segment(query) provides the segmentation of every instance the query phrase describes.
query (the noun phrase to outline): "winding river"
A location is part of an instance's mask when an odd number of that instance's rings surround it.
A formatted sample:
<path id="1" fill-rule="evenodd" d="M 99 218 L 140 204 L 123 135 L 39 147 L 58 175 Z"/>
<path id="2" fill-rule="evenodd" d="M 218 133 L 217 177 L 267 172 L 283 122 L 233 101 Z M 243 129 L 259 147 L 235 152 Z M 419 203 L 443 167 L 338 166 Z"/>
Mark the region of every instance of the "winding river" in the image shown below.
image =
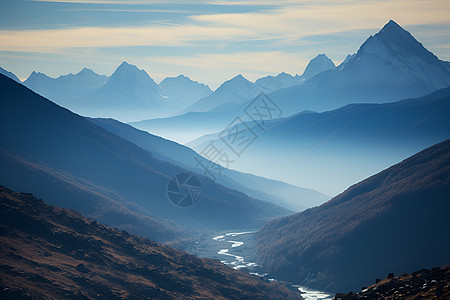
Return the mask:
<path id="1" fill-rule="evenodd" d="M 212 236 L 205 236 L 198 242 L 196 242 L 196 246 L 193 252 L 198 255 L 204 257 L 208 257 L 218 259 L 223 263 L 228 265 L 236 269 L 243 269 L 254 275 L 267 278 L 270 282 L 276 280 L 275 278 L 271 278 L 269 274 L 265 273 L 261 267 L 256 262 L 256 244 L 254 239 L 256 231 L 239 231 L 237 232 L 226 232 Z M 333 299 L 334 294 L 319 291 L 300 285 L 292 284 L 301 294 L 304 299 L 309 300 L 324 300 Z"/>

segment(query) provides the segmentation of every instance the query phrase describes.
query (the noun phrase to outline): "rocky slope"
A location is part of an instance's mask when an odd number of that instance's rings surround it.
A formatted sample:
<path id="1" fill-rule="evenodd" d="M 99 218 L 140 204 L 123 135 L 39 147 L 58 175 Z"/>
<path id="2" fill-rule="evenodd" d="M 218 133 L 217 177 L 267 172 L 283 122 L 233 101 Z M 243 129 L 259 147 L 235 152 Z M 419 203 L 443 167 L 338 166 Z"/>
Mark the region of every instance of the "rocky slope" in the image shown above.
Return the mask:
<path id="1" fill-rule="evenodd" d="M 405 274 L 395 277 L 394 278 L 392 273 L 388 274 L 388 278 L 382 281 L 378 278 L 375 284 L 369 287 L 363 288 L 361 292 L 345 294 L 336 294 L 335 300 L 381 299 L 400 299 L 404 300 L 408 299 L 450 299 L 450 267 L 439 268 L 438 267 L 430 269 L 423 269 L 415 272 L 410 275 Z"/>
<path id="2" fill-rule="evenodd" d="M 296 295 L 285 287 L 261 279 L 230 268 L 215 260 L 199 258 L 140 237 L 130 235 L 126 232 L 102 225 L 75 212 L 47 205 L 30 194 L 19 194 L 0 186 L 0 299 L 213 299 L 297 299 Z"/>

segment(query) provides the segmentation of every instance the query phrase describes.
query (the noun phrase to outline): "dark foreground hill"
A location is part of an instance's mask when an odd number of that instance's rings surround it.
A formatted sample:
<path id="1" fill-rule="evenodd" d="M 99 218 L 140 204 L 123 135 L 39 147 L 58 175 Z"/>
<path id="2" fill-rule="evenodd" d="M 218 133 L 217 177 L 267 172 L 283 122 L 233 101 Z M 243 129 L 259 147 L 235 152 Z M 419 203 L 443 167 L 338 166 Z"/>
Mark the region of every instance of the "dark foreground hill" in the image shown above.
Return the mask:
<path id="1" fill-rule="evenodd" d="M 437 267 L 430 270 L 426 269 L 422 269 L 411 274 L 412 275 L 403 274 L 399 276 L 392 277 L 393 274 L 389 274 L 387 279 L 384 280 L 376 279 L 377 282 L 369 287 L 363 288 L 359 293 L 337 294 L 334 300 L 383 299 L 400 299 L 404 300 L 415 299 L 450 299 L 450 267 L 438 268 Z"/>
<path id="2" fill-rule="evenodd" d="M 450 219 L 448 215 L 450 205 L 450 139 L 429 148 L 351 187 L 346 191 L 322 205 L 291 216 L 275 220 L 264 226 L 257 235 L 261 260 L 263 264 L 274 276 L 322 289 L 346 292 L 366 286 L 372 282 L 373 278 L 381 278 L 388 272 L 399 274 L 412 272 L 418 269 L 446 265 L 450 264 Z"/>
<path id="3" fill-rule="evenodd" d="M 213 299 L 297 299 L 296 295 L 285 287 L 227 267 L 217 260 L 203 259 L 188 254 L 127 233 L 102 225 L 75 212 L 47 205 L 30 194 L 19 194 L 0 186 L 0 299 Z"/>

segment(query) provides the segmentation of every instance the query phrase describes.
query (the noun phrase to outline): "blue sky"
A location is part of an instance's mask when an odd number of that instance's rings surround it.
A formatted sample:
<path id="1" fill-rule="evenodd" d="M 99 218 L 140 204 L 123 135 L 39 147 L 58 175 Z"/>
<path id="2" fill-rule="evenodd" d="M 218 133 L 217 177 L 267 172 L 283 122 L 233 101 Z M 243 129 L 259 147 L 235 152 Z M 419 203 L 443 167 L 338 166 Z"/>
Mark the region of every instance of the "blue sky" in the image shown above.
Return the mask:
<path id="1" fill-rule="evenodd" d="M 355 52 L 368 36 L 376 32 L 392 18 L 410 32 L 428 49 L 444 60 L 450 60 L 450 1 L 444 0 L 419 1 L 415 0 L 388 0 L 378 1 L 356 0 L 303 1 L 289 0 L 272 1 L 260 0 L 188 0 L 150 1 L 138 0 L 14 0 L 8 1 L 0 0 L 0 66 L 14 73 L 23 80 L 34 70 L 56 77 L 62 74 L 76 73 L 86 66 L 101 74 L 110 75 L 123 60 L 146 70 L 158 82 L 168 76 L 183 74 L 216 88 L 220 83 L 240 73 L 251 80 L 268 75 L 275 75 L 283 71 L 293 74 L 302 73 L 308 61 L 319 53 L 325 53 L 338 64 L 347 54 Z"/>

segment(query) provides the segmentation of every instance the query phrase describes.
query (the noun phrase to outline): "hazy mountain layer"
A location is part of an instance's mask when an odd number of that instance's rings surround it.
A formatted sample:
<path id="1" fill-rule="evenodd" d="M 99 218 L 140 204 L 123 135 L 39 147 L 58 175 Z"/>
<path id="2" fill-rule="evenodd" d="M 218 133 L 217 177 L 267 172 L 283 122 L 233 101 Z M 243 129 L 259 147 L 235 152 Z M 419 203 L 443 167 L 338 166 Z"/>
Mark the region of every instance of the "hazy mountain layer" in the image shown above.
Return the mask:
<path id="1" fill-rule="evenodd" d="M 170 180 L 178 174 L 186 172 L 182 167 L 156 159 L 151 153 L 73 113 L 60 107 L 8 78 L 0 76 L 0 86 L 3 94 L 0 113 L 0 147 L 20 162 L 24 161 L 38 165 L 45 170 L 25 181 L 21 178 L 28 175 L 25 166 L 17 170 L 7 155 L 1 169 L 1 182 L 17 190 L 33 192 L 39 197 L 45 197 L 53 204 L 59 204 L 64 197 L 59 193 L 55 193 L 54 182 L 47 179 L 49 174 L 61 174 L 82 185 L 92 187 L 104 196 L 111 197 L 129 209 L 138 213 L 142 216 L 155 216 L 172 220 L 181 225 L 194 229 L 213 229 L 253 228 L 262 224 L 270 218 L 288 213 L 288 211 L 267 202 L 257 200 L 237 191 L 226 188 L 201 175 L 198 176 L 202 186 L 202 195 L 197 204 L 187 209 L 181 209 L 170 202 L 168 198 L 168 185 Z M 120 213 L 116 219 L 112 214 L 108 224 L 116 226 L 132 226 L 136 220 L 119 218 Z M 63 206 L 71 208 L 79 208 L 79 202 L 65 202 Z M 90 206 L 101 208 L 101 203 L 90 203 Z"/>
<path id="2" fill-rule="evenodd" d="M 272 127 L 268 128 L 246 151 L 240 160 L 236 160 L 236 168 L 253 172 L 262 176 L 269 176 L 298 185 L 310 187 L 332 195 L 341 192 L 344 188 L 434 144 L 450 138 L 450 87 L 418 99 L 410 99 L 384 104 L 352 104 L 339 109 L 321 113 L 305 112 L 287 118 L 272 122 Z M 198 151 L 213 139 L 218 146 L 222 145 L 217 133 L 206 139 L 201 138 L 194 148 Z M 273 163 L 260 164 L 261 161 L 271 162 L 276 159 Z M 259 130 L 255 125 L 253 131 Z"/>
<path id="3" fill-rule="evenodd" d="M 320 204 L 329 199 L 329 197 L 316 191 L 291 185 L 278 181 L 268 179 L 216 166 L 222 170 L 215 173 L 216 181 L 224 186 L 241 191 L 252 197 L 276 204 L 294 211 L 300 211 Z M 89 119 L 96 124 L 108 130 L 117 135 L 134 143 L 142 148 L 151 152 L 156 158 L 174 163 L 185 167 L 193 172 L 201 174 L 205 171 L 198 162 L 203 161 L 203 165 L 215 165 L 214 163 L 207 160 L 188 147 L 176 143 L 137 129 L 131 126 L 112 119 Z"/>

